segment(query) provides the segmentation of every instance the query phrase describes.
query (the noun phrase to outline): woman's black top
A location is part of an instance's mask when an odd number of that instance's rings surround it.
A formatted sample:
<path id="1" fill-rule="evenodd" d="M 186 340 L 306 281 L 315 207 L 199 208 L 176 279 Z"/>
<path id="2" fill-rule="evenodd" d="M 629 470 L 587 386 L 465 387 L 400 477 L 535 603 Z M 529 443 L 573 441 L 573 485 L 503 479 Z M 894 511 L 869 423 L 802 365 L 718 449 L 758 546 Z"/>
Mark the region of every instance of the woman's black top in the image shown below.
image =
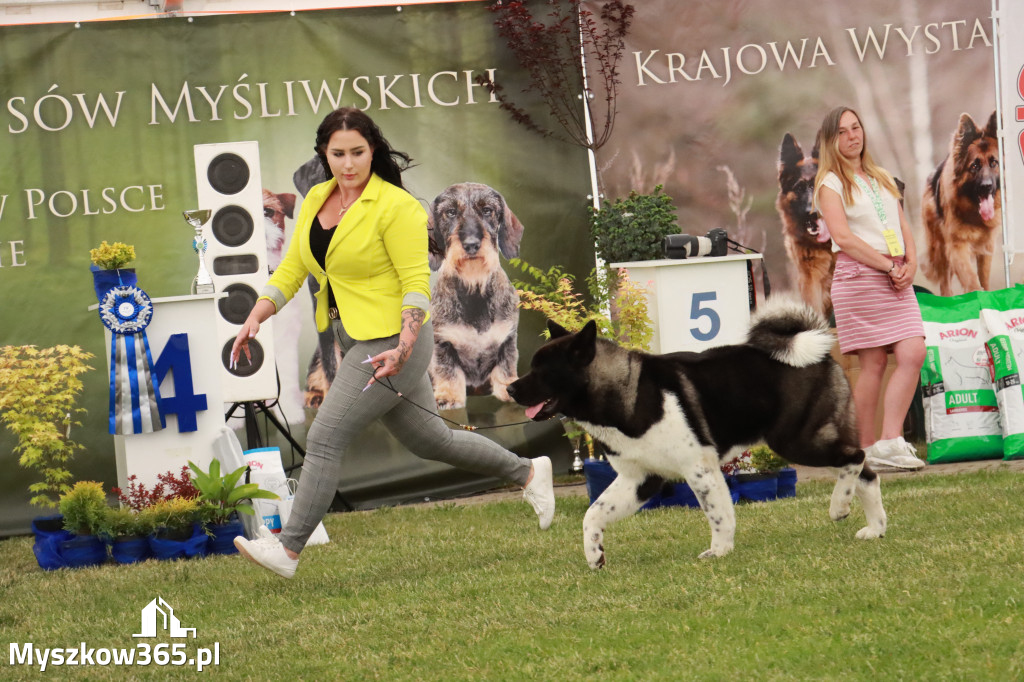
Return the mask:
<path id="1" fill-rule="evenodd" d="M 321 224 L 318 217 L 314 217 L 310 232 L 310 249 L 314 258 L 320 266 L 326 270 L 326 256 L 328 248 L 337 226 L 328 229 L 324 229 Z M 333 293 L 328 284 L 328 306 L 335 309 L 337 306 Z"/>

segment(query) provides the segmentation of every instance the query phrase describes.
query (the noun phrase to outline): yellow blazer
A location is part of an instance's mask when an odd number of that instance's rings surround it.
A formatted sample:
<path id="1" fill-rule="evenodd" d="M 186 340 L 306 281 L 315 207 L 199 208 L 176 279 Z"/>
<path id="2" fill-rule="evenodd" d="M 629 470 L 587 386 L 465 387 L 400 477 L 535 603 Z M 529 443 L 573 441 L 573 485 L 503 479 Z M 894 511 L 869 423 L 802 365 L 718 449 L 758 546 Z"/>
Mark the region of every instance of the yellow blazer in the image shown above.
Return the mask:
<path id="1" fill-rule="evenodd" d="M 319 331 L 325 331 L 329 324 L 326 282 L 330 282 L 345 330 L 353 339 L 364 340 L 391 336 L 401 331 L 401 310 L 420 307 L 429 314 L 430 291 L 429 280 L 427 215 L 420 203 L 407 192 L 372 174 L 361 196 L 342 218 L 328 247 L 325 271 L 311 254 L 309 234 L 315 217 L 337 184 L 334 178 L 311 188 L 301 205 L 293 235 L 286 254 L 260 294 L 280 310 L 302 287 L 308 274 L 312 274 L 321 286 L 316 297 L 316 323 Z"/>

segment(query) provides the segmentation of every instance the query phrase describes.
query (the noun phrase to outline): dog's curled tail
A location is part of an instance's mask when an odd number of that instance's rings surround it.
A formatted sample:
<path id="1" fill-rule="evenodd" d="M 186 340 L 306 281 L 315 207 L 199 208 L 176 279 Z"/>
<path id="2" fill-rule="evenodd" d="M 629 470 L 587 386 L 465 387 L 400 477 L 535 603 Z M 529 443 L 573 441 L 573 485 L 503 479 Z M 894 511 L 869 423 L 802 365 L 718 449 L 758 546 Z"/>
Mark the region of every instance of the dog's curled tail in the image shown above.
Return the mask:
<path id="1" fill-rule="evenodd" d="M 752 318 L 747 340 L 748 344 L 767 353 L 777 361 L 796 367 L 808 366 L 821 361 L 830 354 L 834 339 L 823 316 L 802 302 L 776 296 L 771 298 Z"/>

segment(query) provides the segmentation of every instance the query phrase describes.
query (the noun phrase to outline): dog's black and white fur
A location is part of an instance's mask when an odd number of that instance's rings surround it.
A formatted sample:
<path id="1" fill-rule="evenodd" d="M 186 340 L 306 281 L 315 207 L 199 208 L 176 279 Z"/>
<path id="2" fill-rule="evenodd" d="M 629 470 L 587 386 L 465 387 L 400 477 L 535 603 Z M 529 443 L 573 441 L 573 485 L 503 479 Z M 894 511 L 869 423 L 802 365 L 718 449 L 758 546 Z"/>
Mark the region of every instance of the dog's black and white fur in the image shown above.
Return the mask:
<path id="1" fill-rule="evenodd" d="M 510 259 L 518 255 L 524 227 L 510 209 L 501 194 L 487 185 L 476 183 L 460 183 L 447 188 L 432 201 L 429 217 L 431 267 L 439 272 L 432 291 L 431 314 L 435 339 L 435 352 L 428 370 L 439 409 L 464 408 L 468 391 L 488 392 L 508 402 L 507 386 L 517 378 L 518 294 L 500 265 L 499 253 Z"/>
<path id="2" fill-rule="evenodd" d="M 625 350 L 610 340 L 597 338 L 593 322 L 574 335 L 549 321 L 552 340 L 538 350 L 531 362 L 531 371 L 509 387 L 510 396 L 527 407 L 527 416 L 538 421 L 559 413 L 573 419 L 614 451 L 608 460 L 619 475 L 587 511 L 583 526 L 585 555 L 592 569 L 604 566 L 603 534 L 608 524 L 634 513 L 668 481 L 686 480 L 697 497 L 711 527 L 711 546 L 700 557 L 723 556 L 733 550 L 735 529 L 734 508 L 720 466 L 762 440 L 787 460 L 802 465 L 836 467 L 839 479 L 831 498 L 830 517 L 837 521 L 848 516 L 855 491 L 863 505 L 868 525 L 856 534 L 861 539 L 879 538 L 886 532 L 886 519 L 877 475 L 865 465 L 865 455 L 859 445 L 849 383 L 829 353 L 834 341 L 821 316 L 801 303 L 771 301 L 753 320 L 746 343 L 709 349 L 700 353 L 676 353 L 659 356 Z"/>

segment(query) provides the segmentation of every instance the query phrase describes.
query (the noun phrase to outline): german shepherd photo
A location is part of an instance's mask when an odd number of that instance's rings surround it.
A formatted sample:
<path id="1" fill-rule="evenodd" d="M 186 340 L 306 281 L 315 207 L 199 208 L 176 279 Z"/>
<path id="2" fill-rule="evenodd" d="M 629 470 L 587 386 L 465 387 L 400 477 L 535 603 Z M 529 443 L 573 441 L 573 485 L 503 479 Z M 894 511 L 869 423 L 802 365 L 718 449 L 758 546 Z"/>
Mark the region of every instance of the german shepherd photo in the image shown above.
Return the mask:
<path id="1" fill-rule="evenodd" d="M 923 265 L 925 274 L 938 284 L 942 296 L 952 296 L 952 278 L 956 277 L 965 292 L 988 289 L 995 233 L 1001 222 L 1001 200 L 996 111 L 993 111 L 985 127 L 980 130 L 969 114 L 961 114 L 956 132 L 952 135 L 949 152 L 928 179 L 922 202 L 922 215 L 925 231 L 928 259 Z"/>
<path id="2" fill-rule="evenodd" d="M 826 224 L 813 206 L 813 197 L 815 178 L 818 168 L 818 142 L 807 156 L 794 136 L 786 132 L 780 147 L 778 169 L 779 193 L 776 200 L 776 207 L 782 223 L 784 245 L 792 267 L 795 272 L 797 289 L 804 302 L 827 318 L 831 315 L 832 307 L 830 290 L 836 257 L 832 250 L 832 242 Z"/>
<path id="3" fill-rule="evenodd" d="M 711 545 L 700 558 L 725 556 L 734 548 L 735 513 L 721 466 L 762 440 L 786 460 L 802 465 L 837 468 L 839 477 L 831 498 L 830 515 L 835 522 L 849 516 L 854 493 L 863 504 L 867 525 L 855 534 L 862 540 L 884 536 L 887 522 L 877 474 L 866 465 L 864 451 L 860 448 L 849 384 L 830 352 L 834 340 L 822 316 L 803 304 L 772 299 L 754 317 L 745 343 L 712 348 L 699 353 L 687 352 L 657 355 L 627 350 L 610 340 L 598 338 L 593 320 L 575 334 L 549 321 L 550 340 L 532 357 L 530 371 L 508 387 L 510 396 L 525 407 L 528 418 L 539 421 L 560 414 L 574 420 L 612 451 L 608 460 L 618 475 L 587 511 L 583 525 L 584 552 L 591 569 L 605 566 L 604 531 L 609 524 L 633 514 L 668 482 L 685 480 L 696 496 L 711 528 Z"/>

